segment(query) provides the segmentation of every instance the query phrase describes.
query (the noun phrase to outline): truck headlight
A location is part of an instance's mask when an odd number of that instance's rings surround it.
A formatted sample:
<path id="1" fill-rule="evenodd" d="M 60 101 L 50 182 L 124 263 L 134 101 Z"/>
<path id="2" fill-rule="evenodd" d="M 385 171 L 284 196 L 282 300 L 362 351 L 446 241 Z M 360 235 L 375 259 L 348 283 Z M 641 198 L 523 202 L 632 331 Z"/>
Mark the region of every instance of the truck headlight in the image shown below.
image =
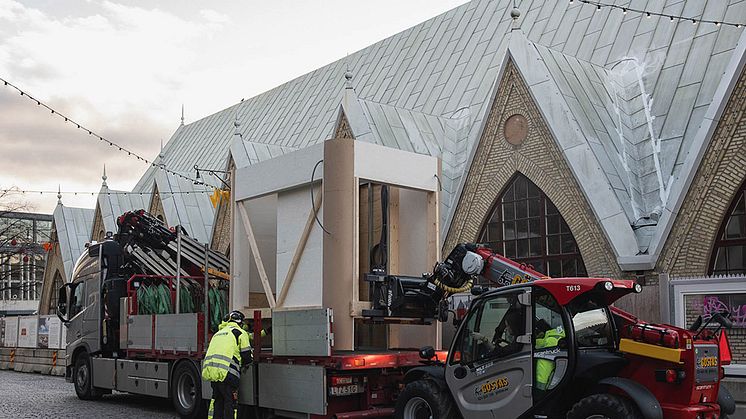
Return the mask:
<path id="1" fill-rule="evenodd" d="M 639 283 L 635 283 L 634 285 L 634 289 L 635 293 L 641 293 L 642 291 L 642 287 Z"/>
<path id="2" fill-rule="evenodd" d="M 608 281 L 607 281 L 604 283 L 604 287 L 606 291 L 612 291 L 614 287 L 612 282 Z"/>

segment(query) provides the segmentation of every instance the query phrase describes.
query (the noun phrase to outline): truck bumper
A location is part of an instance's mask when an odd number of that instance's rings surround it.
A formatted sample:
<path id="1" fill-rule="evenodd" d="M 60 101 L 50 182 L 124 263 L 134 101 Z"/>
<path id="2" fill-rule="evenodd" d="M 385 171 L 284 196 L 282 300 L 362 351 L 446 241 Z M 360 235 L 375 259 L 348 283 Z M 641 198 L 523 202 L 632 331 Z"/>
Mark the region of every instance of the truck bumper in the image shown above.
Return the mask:
<path id="1" fill-rule="evenodd" d="M 665 419 L 720 419 L 720 409 L 718 404 L 705 403 L 707 404 L 688 405 L 688 406 L 681 405 L 661 404 L 663 415 Z"/>

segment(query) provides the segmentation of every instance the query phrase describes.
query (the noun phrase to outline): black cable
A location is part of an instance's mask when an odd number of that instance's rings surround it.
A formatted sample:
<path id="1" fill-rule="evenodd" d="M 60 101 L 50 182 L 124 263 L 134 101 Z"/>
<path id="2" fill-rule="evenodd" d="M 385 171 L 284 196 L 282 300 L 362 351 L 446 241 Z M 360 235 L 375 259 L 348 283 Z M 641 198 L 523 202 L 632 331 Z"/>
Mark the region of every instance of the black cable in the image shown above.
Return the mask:
<path id="1" fill-rule="evenodd" d="M 314 216 L 316 222 L 323 231 L 327 234 L 332 234 L 326 230 L 319 220 L 318 217 L 318 208 L 315 208 L 314 191 L 314 186 L 313 184 L 317 167 L 325 160 L 322 159 L 317 162 L 313 169 L 310 181 L 310 191 L 311 205 Z"/>
<path id="2" fill-rule="evenodd" d="M 382 184 L 381 189 L 381 213 L 382 222 L 380 242 L 372 247 L 370 255 L 370 265 L 373 270 L 387 270 L 387 266 L 388 226 L 388 186 Z"/>

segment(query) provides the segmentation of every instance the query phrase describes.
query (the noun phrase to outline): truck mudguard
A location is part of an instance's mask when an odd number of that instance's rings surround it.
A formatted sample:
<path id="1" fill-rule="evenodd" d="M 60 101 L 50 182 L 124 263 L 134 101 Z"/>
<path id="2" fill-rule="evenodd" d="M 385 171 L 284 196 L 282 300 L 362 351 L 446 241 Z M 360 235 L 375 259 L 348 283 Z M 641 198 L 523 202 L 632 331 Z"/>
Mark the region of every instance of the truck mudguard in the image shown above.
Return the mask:
<path id="1" fill-rule="evenodd" d="M 416 381 L 423 378 L 427 378 L 436 383 L 441 390 L 449 391 L 445 378 L 445 366 L 430 365 L 428 366 L 415 367 L 407 372 L 404 379 L 405 384 Z"/>
<path id="2" fill-rule="evenodd" d="M 598 384 L 613 387 L 627 394 L 631 400 L 635 403 L 644 419 L 663 419 L 663 414 L 662 409 L 658 401 L 652 393 L 640 384 L 629 379 L 618 377 L 610 377 L 600 380 Z"/>
<path id="3" fill-rule="evenodd" d="M 735 401 L 732 395 L 728 389 L 721 383 L 719 387 L 718 393 L 718 397 L 717 401 L 720 407 L 721 415 L 726 414 L 731 415 L 735 413 L 736 407 Z"/>

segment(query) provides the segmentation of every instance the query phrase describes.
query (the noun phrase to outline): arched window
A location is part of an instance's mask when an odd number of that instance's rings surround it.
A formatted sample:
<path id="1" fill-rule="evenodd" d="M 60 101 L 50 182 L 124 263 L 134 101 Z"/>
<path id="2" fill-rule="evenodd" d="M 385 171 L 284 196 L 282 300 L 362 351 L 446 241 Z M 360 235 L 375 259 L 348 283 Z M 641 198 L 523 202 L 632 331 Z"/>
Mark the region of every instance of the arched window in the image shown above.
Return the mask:
<path id="1" fill-rule="evenodd" d="M 738 190 L 732 202 L 727 215 L 723 221 L 719 230 L 715 243 L 709 269 L 710 274 L 719 275 L 746 274 L 746 180 Z"/>
<path id="2" fill-rule="evenodd" d="M 480 234 L 480 242 L 489 246 L 496 252 L 516 261 L 532 265 L 536 270 L 554 277 L 564 277 L 587 276 L 586 270 L 575 240 L 568 226 L 551 200 L 530 180 L 520 173 L 515 175 L 498 199 Z"/>
<path id="3" fill-rule="evenodd" d="M 50 298 L 49 309 L 48 313 L 52 314 L 56 313 L 57 307 L 58 295 L 58 291 L 64 284 L 61 276 L 59 271 L 56 271 L 54 275 L 53 283 Z"/>

